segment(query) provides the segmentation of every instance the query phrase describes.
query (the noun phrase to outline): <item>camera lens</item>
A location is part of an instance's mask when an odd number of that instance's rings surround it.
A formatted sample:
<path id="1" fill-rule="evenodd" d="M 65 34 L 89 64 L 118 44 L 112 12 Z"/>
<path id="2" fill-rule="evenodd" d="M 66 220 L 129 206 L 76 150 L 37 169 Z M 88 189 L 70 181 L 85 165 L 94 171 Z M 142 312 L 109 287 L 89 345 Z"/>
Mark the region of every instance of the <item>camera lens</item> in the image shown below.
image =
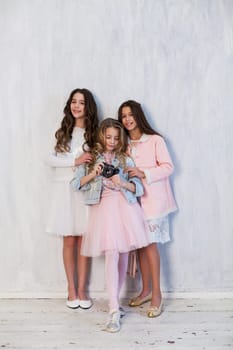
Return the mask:
<path id="1" fill-rule="evenodd" d="M 120 171 L 112 165 L 111 164 L 103 163 L 104 164 L 102 172 L 102 176 L 107 177 L 105 178 L 109 178 L 112 177 L 115 173 L 116 175 L 115 171 L 117 170 L 118 171 L 117 174 Z"/>

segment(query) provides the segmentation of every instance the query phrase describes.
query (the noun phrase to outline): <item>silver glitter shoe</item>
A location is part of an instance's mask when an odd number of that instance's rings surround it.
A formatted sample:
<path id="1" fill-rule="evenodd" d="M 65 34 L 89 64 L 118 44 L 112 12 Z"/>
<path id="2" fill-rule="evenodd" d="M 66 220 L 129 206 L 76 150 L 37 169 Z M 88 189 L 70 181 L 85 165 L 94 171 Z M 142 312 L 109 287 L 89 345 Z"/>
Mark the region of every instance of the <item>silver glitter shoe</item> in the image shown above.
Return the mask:
<path id="1" fill-rule="evenodd" d="M 114 333 L 119 331 L 121 327 L 120 324 L 120 319 L 121 315 L 119 310 L 113 310 L 113 311 L 109 313 L 109 318 L 107 322 L 104 330 L 109 332 Z"/>

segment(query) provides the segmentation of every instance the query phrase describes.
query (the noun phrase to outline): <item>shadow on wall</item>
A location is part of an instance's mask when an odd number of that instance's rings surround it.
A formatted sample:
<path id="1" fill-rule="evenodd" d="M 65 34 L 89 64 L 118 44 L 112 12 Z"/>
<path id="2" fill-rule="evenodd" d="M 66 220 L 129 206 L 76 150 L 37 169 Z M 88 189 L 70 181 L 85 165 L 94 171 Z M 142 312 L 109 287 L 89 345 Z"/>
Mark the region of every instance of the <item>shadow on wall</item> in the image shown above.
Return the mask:
<path id="1" fill-rule="evenodd" d="M 176 237 L 174 237 L 174 221 L 176 214 L 177 216 L 178 211 L 175 212 L 170 214 L 169 215 L 170 235 L 171 241 L 165 244 L 158 244 L 158 248 L 160 253 L 161 262 L 161 275 L 163 279 L 163 285 L 164 285 L 163 289 L 168 292 L 175 290 L 174 282 L 172 276 L 171 270 L 172 262 L 170 256 L 170 252 L 174 244 L 176 244 Z M 173 174 L 171 175 L 170 180 L 171 187 L 176 200 L 176 195 L 174 185 L 175 181 L 173 180 L 178 176 L 179 176 L 181 172 L 181 168 L 173 147 L 171 145 L 170 141 L 166 138 L 165 140 L 172 160 L 174 165 L 175 170 Z M 178 207 L 178 202 L 177 205 Z"/>
<path id="2" fill-rule="evenodd" d="M 173 264 L 170 257 L 170 252 L 172 248 L 172 246 L 176 244 L 175 242 L 175 238 L 173 236 L 173 225 L 174 217 L 177 213 L 171 213 L 169 219 L 170 231 L 170 235 L 171 241 L 167 243 L 163 244 L 158 244 L 158 248 L 160 253 L 161 276 L 162 282 L 163 280 L 162 289 L 166 292 L 171 292 L 175 289 L 172 271 L 171 267 Z"/>

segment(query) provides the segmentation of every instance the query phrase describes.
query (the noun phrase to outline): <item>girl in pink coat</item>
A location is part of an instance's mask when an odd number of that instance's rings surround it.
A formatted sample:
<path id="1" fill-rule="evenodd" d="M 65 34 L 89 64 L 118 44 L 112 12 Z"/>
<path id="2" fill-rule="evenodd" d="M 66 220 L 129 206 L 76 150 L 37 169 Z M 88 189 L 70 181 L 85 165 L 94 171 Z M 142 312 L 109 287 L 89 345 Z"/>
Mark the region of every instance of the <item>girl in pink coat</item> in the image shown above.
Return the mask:
<path id="1" fill-rule="evenodd" d="M 155 317 L 160 315 L 162 311 L 162 298 L 160 286 L 160 258 L 156 243 L 164 243 L 170 241 L 168 214 L 175 211 L 177 207 L 172 192 L 169 181 L 169 177 L 172 173 L 174 169 L 173 164 L 168 151 L 163 137 L 154 130 L 149 124 L 139 103 L 133 100 L 129 100 L 121 104 L 118 111 L 118 119 L 123 125 L 129 137 L 129 151 L 134 160 L 136 167 L 127 169 L 129 176 L 137 176 L 142 180 L 144 187 L 144 194 L 141 198 L 141 205 L 143 209 L 150 233 L 150 244 L 138 250 L 139 262 L 142 278 L 142 291 L 138 296 L 130 300 L 129 306 L 138 306 L 151 300 L 151 304 L 147 312 L 147 317 Z"/>

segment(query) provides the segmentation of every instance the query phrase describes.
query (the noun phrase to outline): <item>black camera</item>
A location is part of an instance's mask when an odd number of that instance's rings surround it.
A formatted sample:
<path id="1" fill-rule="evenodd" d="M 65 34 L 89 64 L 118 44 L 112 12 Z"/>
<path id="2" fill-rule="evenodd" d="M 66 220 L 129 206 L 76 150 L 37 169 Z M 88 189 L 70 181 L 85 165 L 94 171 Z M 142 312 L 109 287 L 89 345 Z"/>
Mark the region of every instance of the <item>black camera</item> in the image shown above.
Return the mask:
<path id="1" fill-rule="evenodd" d="M 101 173 L 105 178 L 109 178 L 119 173 L 119 168 L 117 168 L 110 164 L 108 164 L 104 162 L 103 161 L 102 173 Z"/>

